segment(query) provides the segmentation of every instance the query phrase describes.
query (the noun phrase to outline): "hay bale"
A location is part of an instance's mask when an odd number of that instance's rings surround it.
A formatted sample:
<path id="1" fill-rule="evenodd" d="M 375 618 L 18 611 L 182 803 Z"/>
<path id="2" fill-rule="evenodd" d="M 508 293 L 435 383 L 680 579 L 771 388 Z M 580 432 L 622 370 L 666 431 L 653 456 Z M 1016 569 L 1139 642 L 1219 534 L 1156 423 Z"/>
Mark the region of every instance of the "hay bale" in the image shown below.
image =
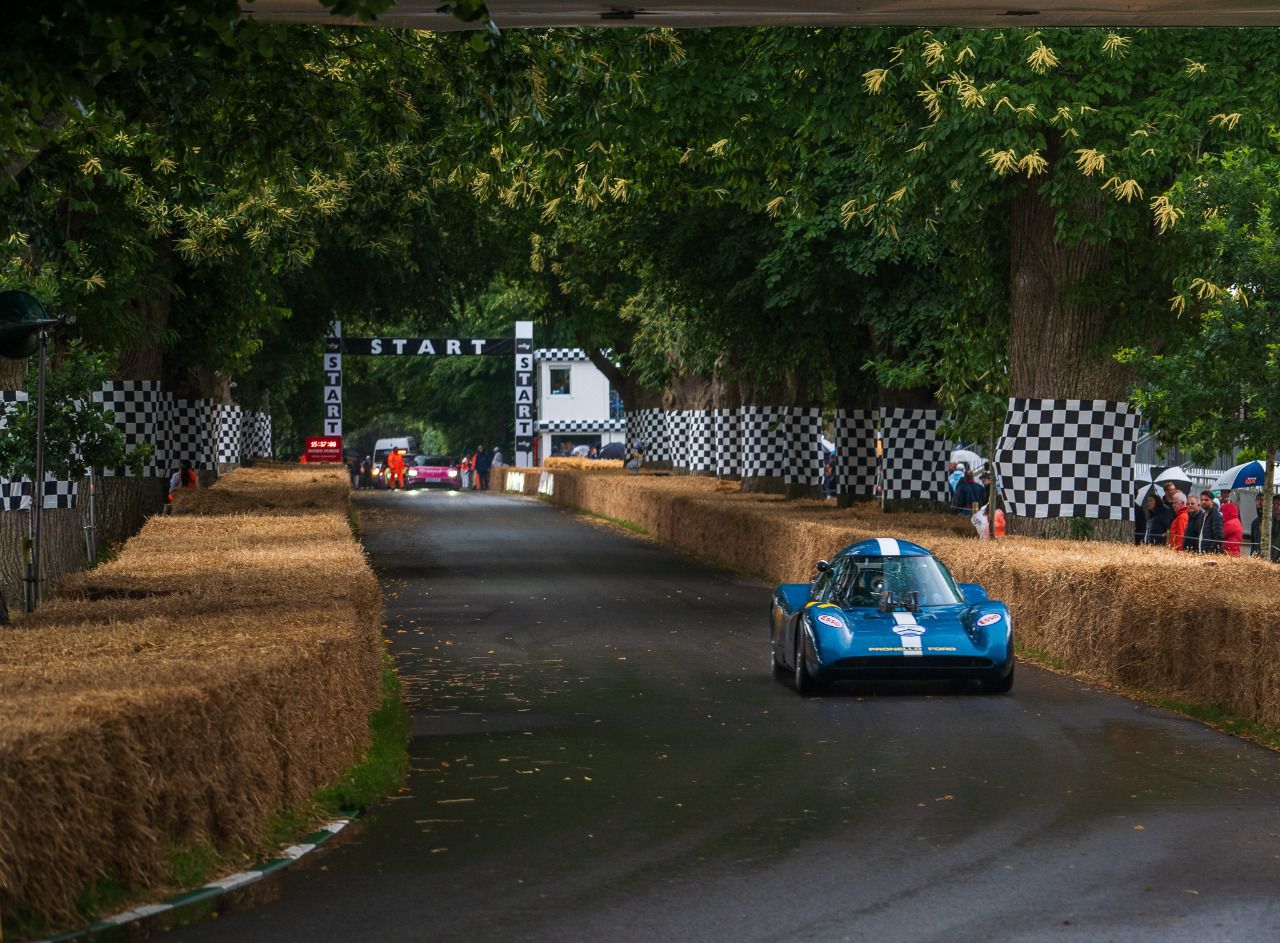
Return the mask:
<path id="1" fill-rule="evenodd" d="M 580 456 L 556 456 L 545 459 L 542 466 L 548 470 L 558 470 L 573 469 L 587 471 L 596 471 L 608 469 L 619 469 L 623 467 L 623 461 L 619 459 L 592 459 Z"/>
<path id="2" fill-rule="evenodd" d="M 34 910 L 60 921 L 73 920 L 76 895 L 104 874 L 140 888 L 166 880 L 170 846 L 207 841 L 224 851 L 259 850 L 269 816 L 302 805 L 359 757 L 366 743 L 368 718 L 380 696 L 381 591 L 345 519 L 348 484 L 339 470 L 271 466 L 237 470 L 208 490 L 181 493 L 174 515 L 152 518 L 112 562 L 69 578 L 54 599 L 0 639 L 0 910 Z M 258 502 L 267 514 L 245 513 Z"/>

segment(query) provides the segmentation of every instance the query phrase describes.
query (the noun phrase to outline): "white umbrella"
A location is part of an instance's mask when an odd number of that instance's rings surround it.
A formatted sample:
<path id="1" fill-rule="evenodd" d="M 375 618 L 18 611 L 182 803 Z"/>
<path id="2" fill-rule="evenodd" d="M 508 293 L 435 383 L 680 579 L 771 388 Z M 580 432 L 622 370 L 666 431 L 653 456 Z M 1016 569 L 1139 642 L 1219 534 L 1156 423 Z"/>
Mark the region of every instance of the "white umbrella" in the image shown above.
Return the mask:
<path id="1" fill-rule="evenodd" d="M 1179 466 L 1173 466 L 1156 475 L 1152 483 L 1161 491 L 1165 482 L 1172 482 L 1182 491 L 1189 494 L 1193 484 L 1191 478 L 1184 469 Z"/>
<path id="2" fill-rule="evenodd" d="M 976 453 L 970 450 L 958 449 L 951 453 L 949 461 L 956 464 L 965 464 L 973 471 L 986 465 L 985 460 Z"/>
<path id="3" fill-rule="evenodd" d="M 1151 482 L 1139 479 L 1135 484 L 1135 496 L 1134 501 L 1135 505 L 1141 506 L 1144 502 L 1148 494 L 1156 494 L 1159 498 L 1160 492 L 1154 488 Z"/>

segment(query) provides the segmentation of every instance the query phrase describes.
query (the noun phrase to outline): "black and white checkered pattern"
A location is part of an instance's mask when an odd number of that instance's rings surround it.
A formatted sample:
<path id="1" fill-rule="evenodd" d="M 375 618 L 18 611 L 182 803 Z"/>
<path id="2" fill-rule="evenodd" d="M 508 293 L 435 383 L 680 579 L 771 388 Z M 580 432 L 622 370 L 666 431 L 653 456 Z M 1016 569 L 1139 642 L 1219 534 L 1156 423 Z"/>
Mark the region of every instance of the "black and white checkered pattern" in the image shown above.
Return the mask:
<path id="1" fill-rule="evenodd" d="M 243 410 L 241 418 L 240 441 L 241 461 L 245 460 L 271 456 L 271 418 L 269 414 L 251 410 Z"/>
<path id="2" fill-rule="evenodd" d="M 170 422 L 165 442 L 165 466 L 170 472 L 179 467 L 182 461 L 189 461 L 196 470 L 208 470 L 212 468 L 208 446 L 209 438 L 209 401 L 180 399 L 174 398 L 170 406 Z"/>
<path id="3" fill-rule="evenodd" d="M 858 410 L 850 412 L 837 409 L 834 429 L 835 467 L 837 479 L 837 494 L 851 494 L 858 497 L 872 497 L 874 493 L 876 465 L 877 461 L 876 447 L 875 413 L 870 410 Z"/>
<path id="4" fill-rule="evenodd" d="M 159 380 L 114 380 L 104 383 L 103 388 L 93 394 L 92 400 L 111 416 L 113 424 L 123 433 L 126 453 L 148 442 L 155 447 L 155 460 L 143 468 L 143 475 L 150 477 L 165 476 L 165 435 L 173 398 L 161 390 Z M 103 475 L 134 475 L 130 469 L 101 469 Z"/>
<path id="5" fill-rule="evenodd" d="M 785 408 L 766 406 L 742 406 L 740 414 L 742 467 L 741 472 L 743 478 L 764 477 L 781 477 L 787 472 L 789 463 L 788 440 L 789 428 L 789 417 Z"/>
<path id="6" fill-rule="evenodd" d="M 713 416 L 710 410 L 692 410 L 687 413 L 688 458 L 688 467 L 691 472 L 715 471 L 716 466 L 714 439 Z"/>
<path id="7" fill-rule="evenodd" d="M 1008 510 L 1015 515 L 1038 518 L 1063 517 L 1128 520 L 1132 519 L 1132 469 L 1141 418 L 1127 403 L 1103 400 L 1071 400 L 1011 398 L 1002 436 L 997 450 L 996 465 L 1001 478 Z"/>
<path id="8" fill-rule="evenodd" d="M 881 408 L 880 421 L 883 445 L 884 495 L 887 500 L 921 499 L 942 502 L 947 501 L 946 465 L 950 452 L 949 444 L 937 433 L 943 415 L 936 410 Z"/>
<path id="9" fill-rule="evenodd" d="M 578 348 L 544 348 L 534 350 L 535 361 L 585 361 L 589 359 L 585 350 Z"/>
<path id="10" fill-rule="evenodd" d="M 43 498 L 42 507 L 46 509 L 62 509 L 75 508 L 78 494 L 78 482 L 58 480 L 47 474 L 42 488 Z M 19 480 L 0 478 L 0 510 L 6 511 L 31 510 L 32 483 L 28 478 Z M 28 393 L 20 390 L 0 390 L 0 427 L 4 424 L 8 410 L 12 406 L 29 401 Z"/>
<path id="11" fill-rule="evenodd" d="M 816 486 L 821 482 L 821 411 L 818 407 L 768 406 L 743 406 L 740 413 L 742 477 L 781 477 L 786 483 Z"/>
<path id="12" fill-rule="evenodd" d="M 238 464 L 240 460 L 241 409 L 238 405 L 222 404 L 213 404 L 210 410 L 215 460 L 219 465 Z"/>
<path id="13" fill-rule="evenodd" d="M 624 419 L 604 419 L 602 420 L 538 420 L 537 425 L 538 432 L 565 433 L 593 433 L 623 431 L 627 425 Z"/>
<path id="14" fill-rule="evenodd" d="M 51 477 L 46 477 L 43 490 L 43 508 L 47 510 L 64 509 L 72 509 L 77 508 L 79 482 L 59 481 Z M 0 479 L 0 510 L 9 511 L 31 511 L 31 482 L 27 479 L 20 480 Z"/>
<path id="15" fill-rule="evenodd" d="M 679 410 L 665 411 L 665 416 L 670 459 L 673 468 L 687 469 L 689 465 L 689 436 L 688 432 L 689 418 L 689 411 Z"/>
<path id="16" fill-rule="evenodd" d="M 717 476 L 734 478 L 740 476 L 742 467 L 741 419 L 739 409 L 717 409 L 712 412 L 712 429 L 714 453 L 714 469 Z"/>
<path id="17" fill-rule="evenodd" d="M 665 415 L 661 409 L 644 409 L 626 412 L 626 433 L 629 445 L 643 445 L 646 461 L 665 461 L 669 459 L 669 450 L 667 438 L 667 425 Z"/>
<path id="18" fill-rule="evenodd" d="M 789 484 L 797 484 L 817 487 L 821 482 L 823 452 L 821 443 L 822 435 L 822 424 L 821 409 L 817 407 L 787 407 L 788 463 L 783 479 Z"/>

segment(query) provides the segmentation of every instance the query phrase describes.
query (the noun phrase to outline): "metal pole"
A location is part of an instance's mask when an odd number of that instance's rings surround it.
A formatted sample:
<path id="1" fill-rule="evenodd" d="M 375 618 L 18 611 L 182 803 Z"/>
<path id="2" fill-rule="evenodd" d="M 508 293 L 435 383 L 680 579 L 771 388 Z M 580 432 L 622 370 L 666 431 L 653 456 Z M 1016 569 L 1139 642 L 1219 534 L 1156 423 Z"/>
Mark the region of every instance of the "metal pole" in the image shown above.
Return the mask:
<path id="1" fill-rule="evenodd" d="M 92 567 L 96 560 L 96 510 L 95 506 L 96 488 L 96 479 L 93 468 L 88 468 L 88 522 L 84 527 L 88 567 Z"/>
<path id="2" fill-rule="evenodd" d="M 41 570 L 41 529 L 45 467 L 44 447 L 45 443 L 45 399 L 48 331 L 41 329 L 39 333 L 39 364 L 37 398 L 37 428 L 35 466 L 35 477 L 32 490 L 31 529 L 33 558 L 32 571 L 34 606 L 42 601 Z"/>

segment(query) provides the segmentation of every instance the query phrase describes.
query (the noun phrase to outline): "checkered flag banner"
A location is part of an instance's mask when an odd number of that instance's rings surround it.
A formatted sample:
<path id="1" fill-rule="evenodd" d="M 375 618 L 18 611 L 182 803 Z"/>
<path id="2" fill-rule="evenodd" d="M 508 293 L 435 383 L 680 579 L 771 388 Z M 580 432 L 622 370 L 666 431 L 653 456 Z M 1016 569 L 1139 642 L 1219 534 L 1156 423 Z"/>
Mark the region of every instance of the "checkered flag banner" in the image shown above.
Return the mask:
<path id="1" fill-rule="evenodd" d="M 688 458 L 688 467 L 691 472 L 703 472 L 714 471 L 716 466 L 715 456 L 713 420 L 712 412 L 708 410 L 692 410 L 687 412 Z"/>
<path id="2" fill-rule="evenodd" d="M 835 418 L 834 442 L 835 450 L 835 468 L 838 494 L 852 494 L 859 497 L 873 497 L 874 491 L 877 459 L 876 450 L 875 413 L 870 410 L 857 410 L 853 411 L 837 410 Z"/>
<path id="3" fill-rule="evenodd" d="M 688 411 L 680 410 L 671 410 L 664 413 L 666 425 L 666 437 L 669 444 L 669 452 L 672 468 L 688 469 L 689 464 Z"/>
<path id="4" fill-rule="evenodd" d="M 626 434 L 629 446 L 643 446 L 646 461 L 666 461 L 669 457 L 667 442 L 667 424 L 662 409 L 645 409 L 626 413 Z"/>
<path id="5" fill-rule="evenodd" d="M 240 442 L 241 460 L 271 456 L 271 418 L 269 414 L 257 411 L 245 410 L 242 414 Z"/>
<path id="6" fill-rule="evenodd" d="M 159 380 L 112 380 L 104 383 L 102 389 L 93 393 L 92 400 L 99 408 L 111 415 L 113 424 L 123 434 L 126 453 L 140 446 L 149 443 L 155 446 L 155 459 L 143 468 L 142 475 L 149 477 L 167 477 L 164 455 L 173 396 L 161 391 Z M 133 471 L 123 468 L 101 469 L 105 476 L 133 475 Z"/>
<path id="7" fill-rule="evenodd" d="M 819 408 L 783 406 L 744 406 L 741 411 L 742 477 L 780 477 L 790 484 L 817 485 L 820 481 L 821 472 L 820 459 L 821 413 Z"/>
<path id="8" fill-rule="evenodd" d="M 208 401 L 180 399 L 175 398 L 171 403 L 170 423 L 165 441 L 165 461 L 170 473 L 178 468 L 183 461 L 189 461 L 195 470 L 207 470 L 212 468 L 208 446 Z"/>
<path id="9" fill-rule="evenodd" d="M 937 433 L 943 417 L 939 410 L 881 408 L 880 419 L 883 446 L 884 496 L 886 500 L 926 500 L 942 502 L 947 501 L 946 464 L 950 454 L 949 444 Z"/>
<path id="10" fill-rule="evenodd" d="M 42 489 L 42 508 L 47 509 L 67 509 L 76 507 L 79 482 L 58 480 L 47 474 Z M 14 479 L 0 478 L 0 511 L 30 511 L 32 506 L 32 482 L 28 479 Z M 20 390 L 0 390 L 0 428 L 4 425 L 10 407 L 29 401 L 28 393 Z"/>
<path id="11" fill-rule="evenodd" d="M 742 477 L 782 477 L 788 470 L 789 451 L 788 446 L 789 416 L 786 408 L 766 406 L 743 406 L 740 415 L 742 451 Z"/>
<path id="12" fill-rule="evenodd" d="M 1015 515 L 1036 518 L 1076 517 L 1119 520 L 1132 520 L 1132 469 L 1141 418 L 1127 403 L 1105 400 L 1073 400 L 1012 398 L 995 458 L 1008 510 Z"/>
<path id="13" fill-rule="evenodd" d="M 211 431 L 214 437 L 214 449 L 215 459 L 218 464 L 238 464 L 241 456 L 241 409 L 238 405 L 222 404 L 213 404 L 210 408 Z"/>
<path id="14" fill-rule="evenodd" d="M 741 474 L 742 462 L 742 449 L 740 415 L 737 409 L 715 409 L 711 415 L 715 474 L 720 477 L 736 478 Z"/>
<path id="15" fill-rule="evenodd" d="M 817 407 L 786 407 L 788 459 L 784 479 L 787 483 L 811 486 L 820 486 L 822 473 L 822 424 L 821 409 Z"/>

